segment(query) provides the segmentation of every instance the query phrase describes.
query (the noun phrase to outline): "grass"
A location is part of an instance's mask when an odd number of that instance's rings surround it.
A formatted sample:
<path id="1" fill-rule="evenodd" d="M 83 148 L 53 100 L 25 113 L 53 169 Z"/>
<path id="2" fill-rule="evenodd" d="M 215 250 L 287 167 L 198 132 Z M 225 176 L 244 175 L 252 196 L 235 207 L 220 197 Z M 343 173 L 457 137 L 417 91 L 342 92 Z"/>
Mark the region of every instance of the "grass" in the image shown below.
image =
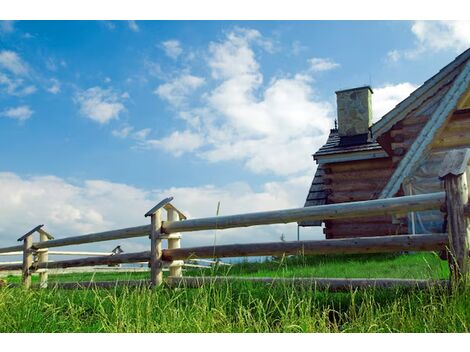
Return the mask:
<path id="1" fill-rule="evenodd" d="M 74 290 L 44 290 L 0 289 L 0 332 L 6 332 L 470 332 L 470 289 L 450 293 L 443 289 L 409 290 L 371 290 L 336 293 L 293 287 L 287 284 L 276 286 L 240 282 L 218 286 L 209 286 L 199 289 L 169 289 L 164 287 L 153 290 L 121 287 L 112 289 Z M 228 269 L 223 267 L 211 272 L 218 275 L 253 276 L 266 276 L 369 277 L 448 278 L 447 264 L 432 254 L 308 257 L 281 258 L 260 263 L 240 263 Z M 95 275 L 94 280 L 106 280 L 147 278 L 147 273 L 133 273 L 126 275 L 114 273 L 102 273 Z M 51 275 L 51 280 L 71 281 L 91 279 L 83 274 Z M 189 271 L 184 275 L 200 275 L 200 271 Z"/>

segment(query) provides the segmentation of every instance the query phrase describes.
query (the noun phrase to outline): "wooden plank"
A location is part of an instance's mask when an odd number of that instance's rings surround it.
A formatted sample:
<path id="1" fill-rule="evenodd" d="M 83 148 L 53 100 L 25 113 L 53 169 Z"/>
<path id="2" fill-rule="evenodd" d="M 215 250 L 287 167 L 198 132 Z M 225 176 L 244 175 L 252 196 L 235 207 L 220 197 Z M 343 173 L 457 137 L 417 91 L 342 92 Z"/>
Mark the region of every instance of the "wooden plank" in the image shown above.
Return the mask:
<path id="1" fill-rule="evenodd" d="M 420 289 L 432 287 L 436 287 L 448 288 L 450 283 L 446 280 L 428 280 L 406 279 L 388 279 L 336 278 L 309 278 L 251 277 L 220 277 L 215 276 L 211 277 L 196 277 L 168 278 L 167 285 L 171 287 L 189 287 L 196 288 L 208 285 L 222 285 L 231 284 L 239 282 L 248 282 L 265 284 L 270 286 L 275 284 L 308 287 L 319 290 L 342 291 L 350 291 L 356 289 L 383 289 L 403 287 L 402 288 Z"/>
<path id="2" fill-rule="evenodd" d="M 386 169 L 381 169 L 365 171 L 359 172 L 361 171 L 354 171 L 338 173 L 329 174 L 324 176 L 324 179 L 331 179 L 333 182 L 339 180 L 343 180 L 348 181 L 364 179 L 375 179 L 380 180 L 389 177 L 392 173 L 394 169 L 388 169 L 384 168 Z"/>
<path id="3" fill-rule="evenodd" d="M 46 288 L 48 283 L 48 274 L 47 269 L 46 269 L 39 273 L 40 288 Z M 48 261 L 48 250 L 49 249 L 46 248 L 38 250 L 38 262 L 41 263 L 47 263 Z M 40 232 L 40 240 L 41 242 L 45 242 L 49 240 L 50 236 L 44 231 Z"/>
<path id="4" fill-rule="evenodd" d="M 372 193 L 371 190 L 381 190 L 387 181 L 383 179 L 364 179 L 362 180 L 357 180 L 350 182 L 337 182 L 329 184 L 324 186 L 325 189 L 336 191 L 336 192 L 341 191 L 346 191 L 350 192 L 355 191 L 369 191 L 369 193 Z"/>
<path id="5" fill-rule="evenodd" d="M 169 268 L 170 273 L 168 274 L 172 277 L 182 277 L 182 267 L 184 263 L 183 261 L 171 261 Z M 168 249 L 176 249 L 181 248 L 181 239 L 180 241 L 181 235 L 178 233 L 174 233 L 171 235 L 177 235 L 172 238 L 168 239 Z M 176 211 L 171 209 L 167 211 L 167 216 L 168 221 L 180 221 L 179 213 Z"/>
<path id="6" fill-rule="evenodd" d="M 330 196 L 329 194 L 328 200 L 332 203 L 342 203 L 360 201 L 364 201 L 373 199 L 377 197 L 381 189 L 382 188 L 378 188 L 375 192 L 370 190 L 368 191 L 353 191 L 355 192 L 349 191 L 334 191 Z"/>
<path id="7" fill-rule="evenodd" d="M 455 134 L 444 133 L 437 138 L 432 141 L 431 148 L 448 148 L 453 147 L 470 146 L 470 134 L 466 131 L 461 131 Z"/>
<path id="8" fill-rule="evenodd" d="M 148 262 L 150 259 L 150 251 L 145 251 L 141 252 L 120 254 L 109 256 L 94 257 L 71 259 L 66 260 L 56 261 L 45 263 L 37 263 L 33 265 L 33 269 L 43 269 L 47 268 L 52 269 L 62 268 L 77 267 L 91 266 L 102 265 L 109 265 L 125 263 L 133 263 Z M 7 269 L 0 265 L 0 270 Z M 9 271 L 10 270 L 15 270 L 10 267 Z"/>
<path id="9" fill-rule="evenodd" d="M 151 225 L 143 225 L 134 227 L 119 229 L 97 233 L 93 233 L 79 236 L 68 237 L 50 240 L 46 243 L 37 242 L 33 243 L 33 249 L 49 248 L 65 246 L 99 242 L 120 239 L 139 237 L 145 236 L 151 234 Z M 0 248 L 0 253 L 22 250 L 22 245 L 16 246 Z"/>
<path id="10" fill-rule="evenodd" d="M 382 169 L 387 168 L 391 168 L 392 165 L 389 159 L 375 159 L 371 160 L 359 161 L 338 163 L 328 164 L 331 171 L 330 174 L 333 173 L 335 174 L 343 172 L 360 171 L 370 172 L 372 170 Z"/>
<path id="11" fill-rule="evenodd" d="M 449 250 L 450 248 L 449 263 L 453 282 L 456 284 L 466 280 L 469 272 L 468 252 L 470 247 L 469 242 L 470 233 L 469 226 L 470 225 L 469 218 L 465 216 L 465 209 L 469 202 L 468 195 L 468 189 L 466 173 L 461 174 L 461 169 L 459 162 L 465 165 L 469 162 L 464 155 L 460 155 L 456 153 L 452 153 L 444 162 L 443 170 L 441 174 L 444 179 L 444 183 L 446 194 L 446 201 L 447 219 L 449 235 Z"/>
<path id="12" fill-rule="evenodd" d="M 23 243 L 23 252 L 22 275 L 22 284 L 24 288 L 29 289 L 31 285 L 31 273 L 30 269 L 33 262 L 33 258 L 32 245 L 33 243 L 32 238 L 32 234 L 35 230 L 29 233 L 25 236 L 22 237 Z"/>
<path id="13" fill-rule="evenodd" d="M 305 254 L 306 255 L 341 254 L 382 253 L 408 251 L 431 251 L 444 249 L 448 242 L 447 234 L 437 234 L 435 235 L 401 235 L 347 239 L 329 240 L 305 241 L 279 242 L 244 244 L 239 244 L 185 248 L 163 250 L 162 258 L 166 261 L 181 260 L 201 258 L 212 258 L 258 256 L 273 256 Z"/>
<path id="14" fill-rule="evenodd" d="M 150 280 L 127 280 L 125 281 L 107 281 L 85 282 L 56 282 L 50 283 L 50 287 L 54 289 L 97 289 L 95 288 L 104 289 L 108 289 L 117 287 L 121 286 L 134 287 L 139 287 L 146 288 L 150 287 Z"/>
<path id="15" fill-rule="evenodd" d="M 151 240 L 151 250 L 149 264 L 151 269 L 150 280 L 152 287 L 157 287 L 161 285 L 163 281 L 163 271 L 162 273 L 163 264 L 161 259 L 162 251 L 162 239 L 160 238 L 161 230 L 161 210 L 160 208 L 156 210 L 156 212 L 151 215 L 151 224 L 152 230 L 150 238 Z"/>
<path id="16" fill-rule="evenodd" d="M 377 199 L 350 203 L 332 204 L 299 208 L 223 216 L 184 220 L 176 222 L 170 222 L 164 221 L 162 227 L 162 232 L 167 233 L 184 232 L 217 229 L 221 229 L 271 224 L 296 222 L 314 220 L 324 220 L 372 216 L 423 210 L 439 209 L 444 200 L 445 196 L 444 192 L 383 199 Z"/>

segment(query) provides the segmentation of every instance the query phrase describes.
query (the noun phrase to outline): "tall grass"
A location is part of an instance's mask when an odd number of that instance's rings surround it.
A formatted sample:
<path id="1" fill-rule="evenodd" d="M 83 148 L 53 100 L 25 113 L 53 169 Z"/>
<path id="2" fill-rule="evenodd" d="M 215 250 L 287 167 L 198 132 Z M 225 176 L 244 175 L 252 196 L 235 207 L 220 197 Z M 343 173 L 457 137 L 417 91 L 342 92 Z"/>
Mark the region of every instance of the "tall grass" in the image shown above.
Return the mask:
<path id="1" fill-rule="evenodd" d="M 423 290 L 386 290 L 374 289 L 336 293 L 296 287 L 286 284 L 272 286 L 259 283 L 236 282 L 222 285 L 210 285 L 197 289 L 170 289 L 163 287 L 155 289 L 117 287 L 113 289 L 67 290 L 56 289 L 24 291 L 18 288 L 0 288 L 0 332 L 6 332 L 470 332 L 470 288 L 452 293 L 444 289 L 430 288 Z M 222 268 L 216 269 L 212 274 L 263 276 L 297 276 L 301 273 L 309 272 L 311 276 L 321 276 L 319 272 L 331 277 L 346 277 L 349 269 L 353 277 L 382 276 L 390 270 L 401 273 L 403 277 L 442 278 L 449 274 L 441 262 L 432 255 L 419 255 L 382 257 L 366 256 L 329 257 L 330 264 L 325 263 L 325 258 L 284 258 L 259 264 L 243 263 L 234 266 L 227 272 Z"/>

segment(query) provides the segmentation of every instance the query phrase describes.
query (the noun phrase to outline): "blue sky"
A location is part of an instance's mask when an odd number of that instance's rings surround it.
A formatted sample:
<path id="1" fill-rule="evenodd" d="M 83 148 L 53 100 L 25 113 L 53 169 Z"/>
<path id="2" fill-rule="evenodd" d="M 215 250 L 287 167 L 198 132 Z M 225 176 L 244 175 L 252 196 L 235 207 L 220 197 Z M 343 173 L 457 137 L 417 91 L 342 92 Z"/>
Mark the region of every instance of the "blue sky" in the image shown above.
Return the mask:
<path id="1" fill-rule="evenodd" d="M 222 214 L 302 206 L 315 168 L 310 155 L 324 143 L 335 118 L 335 90 L 370 84 L 373 88 L 374 118 L 378 119 L 413 90 L 470 45 L 470 22 L 340 21 L 4 21 L 0 23 L 0 195 L 4 201 L 0 206 L 0 245 L 6 245 L 33 226 L 43 222 L 57 237 L 146 223 L 143 214 L 164 196 L 175 196 L 175 203 L 192 217 L 213 216 L 220 200 Z M 220 242 L 276 240 L 284 233 L 287 239 L 295 239 L 294 225 L 223 232 Z M 214 233 L 190 234 L 184 245 L 212 242 Z M 321 230 L 304 229 L 301 234 L 306 238 L 321 237 Z M 145 240 L 129 243 L 129 249 L 146 247 Z"/>

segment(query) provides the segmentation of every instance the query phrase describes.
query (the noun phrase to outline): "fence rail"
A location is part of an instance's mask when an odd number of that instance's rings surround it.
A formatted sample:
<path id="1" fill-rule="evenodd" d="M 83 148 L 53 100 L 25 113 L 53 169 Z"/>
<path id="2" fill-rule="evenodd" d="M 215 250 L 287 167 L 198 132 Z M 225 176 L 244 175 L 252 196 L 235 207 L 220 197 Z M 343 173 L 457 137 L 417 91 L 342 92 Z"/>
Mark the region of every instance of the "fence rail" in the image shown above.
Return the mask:
<path id="1" fill-rule="evenodd" d="M 451 151 L 445 158 L 440 176 L 445 186 L 445 192 L 308 207 L 195 219 L 189 219 L 171 204 L 172 198 L 165 199 L 144 215 L 150 217 L 151 224 L 78 236 L 55 239 L 42 229 L 41 224 L 20 238 L 22 245 L 0 248 L 0 254 L 15 252 L 24 256 L 21 264 L 0 264 L 0 271 L 11 270 L 22 270 L 23 286 L 31 287 L 31 273 L 40 272 L 42 288 L 47 286 L 47 269 L 53 269 L 148 262 L 150 267 L 150 286 L 154 287 L 163 284 L 162 268 L 164 263 L 168 264 L 170 273 L 167 283 L 171 286 L 178 284 L 198 285 L 210 282 L 210 278 L 183 278 L 181 269 L 187 259 L 302 254 L 311 255 L 328 254 L 379 253 L 411 251 L 428 251 L 447 250 L 452 282 L 460 282 L 466 278 L 469 270 L 468 258 L 469 250 L 469 220 L 468 191 L 466 176 L 470 155 L 470 149 Z M 305 221 L 368 217 L 380 215 L 397 214 L 435 209 L 445 212 L 449 226 L 447 234 L 378 236 L 331 240 L 222 245 L 187 248 L 180 248 L 181 232 L 247 227 L 251 226 Z M 150 250 L 136 253 L 90 256 L 83 258 L 53 261 L 48 261 L 48 254 L 53 254 L 50 248 L 127 238 L 150 236 Z M 311 279 L 249 278 L 255 282 L 287 281 L 300 284 L 313 283 L 318 287 L 360 287 L 402 285 L 422 287 L 425 283 L 443 285 L 432 281 L 381 279 L 360 281 L 348 279 Z M 73 283 L 69 287 L 91 287 L 91 283 Z M 32 235 L 38 231 L 40 235 L 40 242 L 32 242 Z M 168 241 L 168 249 L 162 249 L 163 240 Z M 161 219 L 163 209 L 167 212 L 166 220 Z M 213 282 L 223 282 L 224 278 L 218 278 Z M 34 263 L 33 254 L 39 259 Z"/>

